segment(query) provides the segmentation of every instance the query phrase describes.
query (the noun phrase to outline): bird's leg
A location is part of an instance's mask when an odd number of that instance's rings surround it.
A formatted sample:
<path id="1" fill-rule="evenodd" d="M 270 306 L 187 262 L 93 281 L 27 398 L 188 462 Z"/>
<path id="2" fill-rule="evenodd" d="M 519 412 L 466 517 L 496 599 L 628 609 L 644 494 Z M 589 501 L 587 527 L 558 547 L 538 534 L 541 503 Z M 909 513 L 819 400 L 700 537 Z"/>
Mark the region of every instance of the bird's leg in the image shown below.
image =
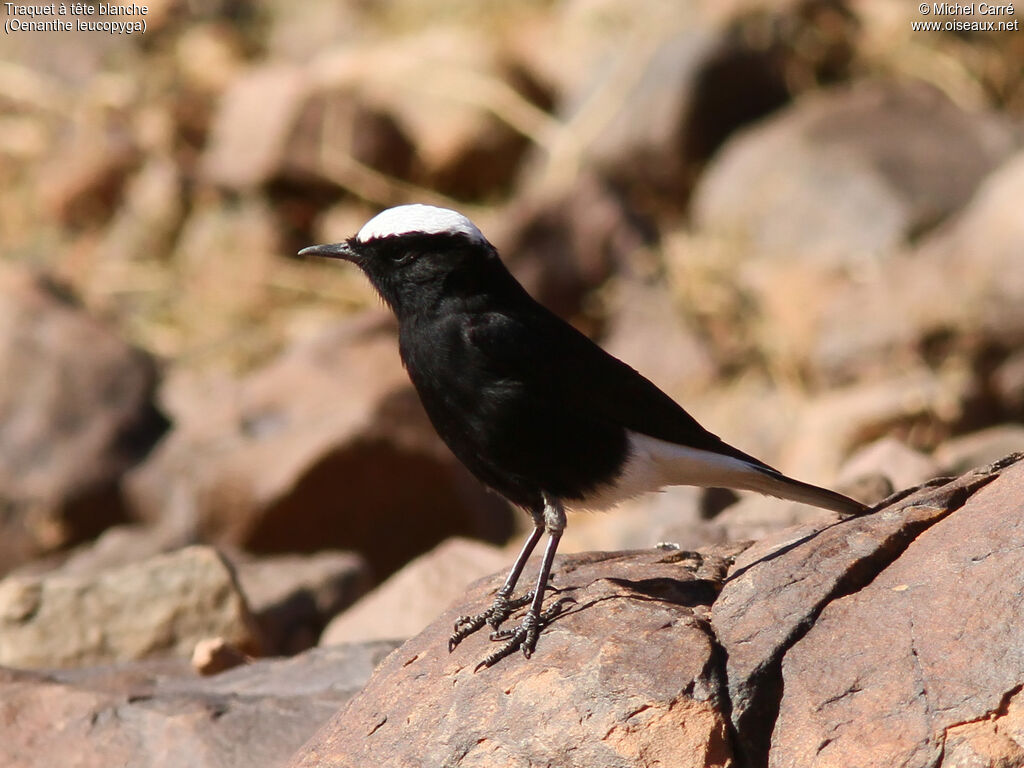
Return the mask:
<path id="1" fill-rule="evenodd" d="M 524 544 L 503 585 L 497 592 L 491 606 L 481 613 L 470 616 L 460 616 L 455 623 L 454 632 L 449 639 L 448 646 L 450 653 L 464 639 L 481 628 L 485 624 L 489 624 L 496 632 L 503 621 L 515 610 L 529 603 L 534 598 L 533 593 L 528 593 L 519 598 L 512 599 L 512 595 L 527 561 L 545 531 L 545 518 L 543 512 L 538 510 L 532 513 L 535 528 Z"/>
<path id="2" fill-rule="evenodd" d="M 546 611 L 542 611 L 543 600 L 553 561 L 559 541 L 566 524 L 566 517 L 561 502 L 556 498 L 544 494 L 544 508 L 543 515 L 544 529 L 549 536 L 531 603 L 520 625 L 514 629 L 492 633 L 492 640 L 507 640 L 499 649 L 485 658 L 476 668 L 489 667 L 519 649 L 528 659 L 535 648 L 541 629 L 561 611 L 562 601 L 557 602 Z"/>

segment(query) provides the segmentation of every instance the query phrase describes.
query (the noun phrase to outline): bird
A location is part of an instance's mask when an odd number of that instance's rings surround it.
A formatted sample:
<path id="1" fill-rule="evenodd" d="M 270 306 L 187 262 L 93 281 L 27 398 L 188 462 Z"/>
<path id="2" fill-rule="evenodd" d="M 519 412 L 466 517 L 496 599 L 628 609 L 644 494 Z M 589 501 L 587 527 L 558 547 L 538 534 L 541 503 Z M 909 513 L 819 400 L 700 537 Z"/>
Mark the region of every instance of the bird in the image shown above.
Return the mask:
<path id="1" fill-rule="evenodd" d="M 505 641 L 476 667 L 489 667 L 520 649 L 528 659 L 535 651 L 540 633 L 564 607 L 561 599 L 543 608 L 553 562 L 567 520 L 566 509 L 603 510 L 631 497 L 676 485 L 732 488 L 789 499 L 852 516 L 868 511 L 863 504 L 839 493 L 796 480 L 718 438 L 653 383 L 532 298 L 501 261 L 497 250 L 470 219 L 453 209 L 411 203 L 382 210 L 346 241 L 303 248 L 298 256 L 340 259 L 356 264 L 397 318 L 400 358 L 436 432 L 468 470 L 485 485 L 531 515 L 534 527 L 489 608 L 475 615 L 459 617 L 448 644 L 449 652 L 487 623 L 494 641 Z M 530 556 L 544 535 L 548 535 L 534 589 L 514 598 L 515 589 Z M 515 628 L 501 629 L 503 623 L 525 606 L 523 618 Z"/>

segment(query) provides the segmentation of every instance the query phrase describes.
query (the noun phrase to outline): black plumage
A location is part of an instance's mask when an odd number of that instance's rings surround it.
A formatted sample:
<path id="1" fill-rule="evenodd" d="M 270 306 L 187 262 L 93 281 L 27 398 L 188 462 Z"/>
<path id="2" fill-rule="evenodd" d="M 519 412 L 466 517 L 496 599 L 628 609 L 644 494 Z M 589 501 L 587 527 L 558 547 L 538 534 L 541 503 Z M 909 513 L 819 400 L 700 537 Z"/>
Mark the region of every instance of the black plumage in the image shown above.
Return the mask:
<path id="1" fill-rule="evenodd" d="M 450 647 L 487 622 L 507 643 L 483 662 L 487 666 L 520 647 L 530 655 L 541 626 L 558 608 L 541 611 L 548 571 L 565 521 L 562 505 L 601 506 L 627 496 L 673 484 L 728 485 L 795 499 L 851 514 L 864 511 L 860 504 L 837 493 L 796 481 L 720 440 L 648 380 L 533 300 L 502 264 L 495 250 L 469 221 L 453 211 L 425 206 L 403 206 L 383 212 L 347 242 L 305 249 L 301 254 L 341 258 L 357 263 L 398 318 L 400 355 L 434 427 L 453 452 L 479 480 L 531 513 L 536 527 L 489 611 L 460 621 Z M 550 538 L 535 592 L 518 601 L 511 596 L 526 559 L 545 530 Z M 531 604 L 520 628 L 499 633 L 498 625 L 528 600 Z"/>

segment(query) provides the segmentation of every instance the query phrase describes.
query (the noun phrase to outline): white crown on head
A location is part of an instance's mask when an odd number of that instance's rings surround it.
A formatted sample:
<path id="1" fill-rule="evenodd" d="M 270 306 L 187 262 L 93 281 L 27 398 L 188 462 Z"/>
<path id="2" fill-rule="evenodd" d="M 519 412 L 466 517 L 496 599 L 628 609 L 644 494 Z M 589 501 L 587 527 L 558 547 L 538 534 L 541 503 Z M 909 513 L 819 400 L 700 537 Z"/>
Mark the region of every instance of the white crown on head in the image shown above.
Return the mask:
<path id="1" fill-rule="evenodd" d="M 409 204 L 386 209 L 369 220 L 356 235 L 356 239 L 361 243 L 380 238 L 410 234 L 461 234 L 473 241 L 483 244 L 486 240 L 480 230 L 467 218 L 454 210 L 421 204 Z"/>

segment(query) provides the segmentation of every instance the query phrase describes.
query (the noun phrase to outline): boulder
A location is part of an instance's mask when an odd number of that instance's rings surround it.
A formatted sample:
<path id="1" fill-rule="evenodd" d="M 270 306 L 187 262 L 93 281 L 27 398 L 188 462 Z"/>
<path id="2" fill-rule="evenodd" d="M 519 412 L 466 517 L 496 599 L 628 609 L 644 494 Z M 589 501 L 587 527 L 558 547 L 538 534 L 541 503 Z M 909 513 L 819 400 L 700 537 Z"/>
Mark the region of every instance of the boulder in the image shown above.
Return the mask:
<path id="1" fill-rule="evenodd" d="M 260 628 L 265 652 L 269 655 L 292 655 L 315 645 L 328 622 L 359 599 L 372 585 L 371 575 L 365 560 L 355 553 L 338 551 L 322 551 L 307 555 L 280 555 L 256 558 L 240 553 L 230 555 L 229 559 L 235 564 L 239 585 Z"/>
<path id="2" fill-rule="evenodd" d="M 971 755 L 995 756 L 1009 766 L 1024 747 L 1019 731 L 1024 665 L 1019 617 L 1024 587 L 1011 561 L 1024 543 L 1024 453 L 951 479 L 938 479 L 896 495 L 865 516 L 793 527 L 753 544 L 574 555 L 555 558 L 553 600 L 563 600 L 563 610 L 544 631 L 530 660 L 517 653 L 486 669 L 476 666 L 496 646 L 478 631 L 449 653 L 446 645 L 455 617 L 485 608 L 504 574 L 480 580 L 466 597 L 389 657 L 362 691 L 293 757 L 291 766 L 355 766 L 385 754 L 391 765 L 692 765 L 953 765 Z M 535 558 L 523 576 L 531 579 Z M 897 723 L 879 732 L 879 722 Z"/>
<path id="3" fill-rule="evenodd" d="M 467 539 L 453 538 L 411 561 L 351 607 L 330 621 L 320 638 L 320 645 L 327 645 L 374 640 L 406 639 L 418 633 L 455 600 L 464 594 L 466 585 L 511 563 L 513 556 L 492 545 Z"/>
<path id="4" fill-rule="evenodd" d="M 153 402 L 158 373 L 151 356 L 128 345 L 115 332 L 85 312 L 63 288 L 44 276 L 13 265 L 0 265 L 0 369 L 6 373 L 0 379 L 0 527 L 0 575 L 34 555 L 73 544 L 98 533 L 127 516 L 119 485 L 123 473 L 144 458 L 168 424 Z"/>
<path id="5" fill-rule="evenodd" d="M 39 577 L 10 576 L 0 582 L 0 664 L 26 668 L 69 667 L 155 657 L 188 657 L 198 641 L 215 635 L 250 651 L 259 649 L 259 636 L 230 566 L 214 549 L 196 546 L 90 576 L 50 575 Z"/>
<path id="6" fill-rule="evenodd" d="M 955 437 L 941 444 L 935 451 L 935 462 L 948 474 L 963 472 L 970 467 L 990 463 L 1007 454 L 1024 449 L 1024 424 L 1007 423 Z"/>
<path id="7" fill-rule="evenodd" d="M 719 654 L 706 620 L 706 611 L 726 570 L 724 555 L 651 550 L 643 553 L 595 553 L 556 559 L 558 598 L 575 601 L 542 636 L 533 660 L 517 654 L 486 670 L 473 671 L 482 658 L 496 648 L 481 631 L 449 653 L 445 644 L 457 615 L 484 609 L 504 576 L 485 578 L 425 630 L 386 659 L 364 690 L 294 757 L 291 766 L 355 766 L 382 759 L 395 766 L 435 765 L 516 766 L 621 766 L 657 764 L 700 767 L 729 765 L 732 752 L 726 725 Z"/>
<path id="8" fill-rule="evenodd" d="M 734 238 L 755 254 L 772 255 L 796 252 L 812 261 L 857 263 L 866 257 L 887 255 L 916 235 L 933 227 L 967 203 L 984 177 L 1010 155 L 1014 143 L 1010 126 L 993 115 L 968 113 L 929 85 L 870 83 L 805 97 L 778 114 L 733 136 L 712 160 L 694 192 L 693 217 L 698 230 Z"/>
<path id="9" fill-rule="evenodd" d="M 939 467 L 942 463 L 929 457 L 922 452 L 914 450 L 896 438 L 885 437 L 856 450 L 844 463 L 838 475 L 838 482 L 845 487 L 855 486 L 871 476 L 882 476 L 892 490 L 917 486 L 941 474 Z M 978 464 L 987 464 L 1011 452 L 1006 450 L 981 462 L 975 462 L 959 467 L 957 471 L 962 472 Z"/>
<path id="10" fill-rule="evenodd" d="M 193 768 L 276 768 L 350 697 L 364 685 L 375 665 L 394 647 L 389 643 L 315 649 L 295 658 L 258 661 L 210 678 L 197 678 L 184 662 L 136 662 L 91 670 L 35 672 L 0 669 L 0 763 L 7 768 L 31 768 L 42 765 L 83 766 L 134 766 L 187 765 Z"/>
<path id="11" fill-rule="evenodd" d="M 1020 693 L 1024 680 L 1024 628 L 1019 620 L 1024 610 L 1024 574 L 1019 557 L 1024 538 L 1024 463 L 1017 462 L 995 478 L 980 476 L 972 482 L 976 490 L 959 505 L 930 496 L 905 499 L 899 506 L 944 507 L 947 512 L 903 546 L 898 557 L 871 582 L 835 595 L 816 617 L 811 628 L 788 649 L 781 667 L 781 698 L 771 742 L 769 766 L 810 768 L 839 765 L 963 766 L 966 755 L 980 752 L 987 765 L 1018 765 L 1024 752 Z"/>

